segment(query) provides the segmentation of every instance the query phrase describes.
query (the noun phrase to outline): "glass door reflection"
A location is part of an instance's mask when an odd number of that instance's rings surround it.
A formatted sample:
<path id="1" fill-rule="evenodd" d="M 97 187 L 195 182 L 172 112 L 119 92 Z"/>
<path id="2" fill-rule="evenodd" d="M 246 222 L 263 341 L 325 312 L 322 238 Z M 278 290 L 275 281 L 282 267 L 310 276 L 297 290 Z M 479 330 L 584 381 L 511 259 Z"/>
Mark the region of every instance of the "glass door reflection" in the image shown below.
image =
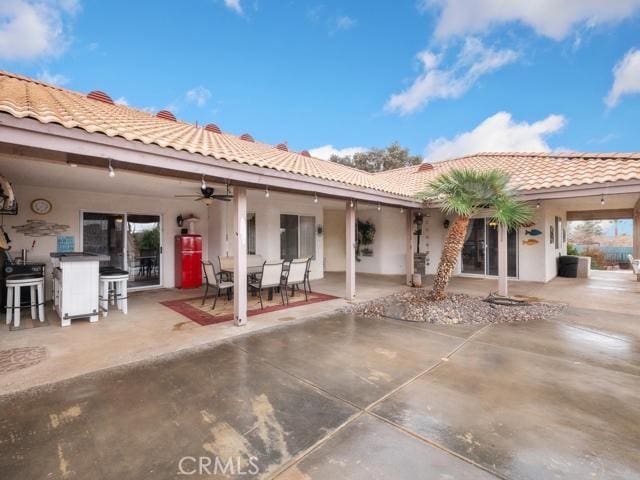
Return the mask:
<path id="1" fill-rule="evenodd" d="M 129 275 L 129 288 L 159 286 L 161 282 L 161 252 L 160 229 L 160 216 L 154 215 L 127 214 L 127 260 Z"/>

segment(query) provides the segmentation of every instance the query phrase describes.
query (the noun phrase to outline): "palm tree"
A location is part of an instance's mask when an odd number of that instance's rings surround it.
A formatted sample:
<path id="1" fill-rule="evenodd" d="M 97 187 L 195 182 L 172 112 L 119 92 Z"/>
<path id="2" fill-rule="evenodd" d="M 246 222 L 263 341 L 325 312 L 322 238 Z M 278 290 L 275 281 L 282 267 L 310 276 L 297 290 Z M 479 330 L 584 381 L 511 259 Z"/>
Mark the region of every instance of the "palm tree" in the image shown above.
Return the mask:
<path id="1" fill-rule="evenodd" d="M 510 177 L 502 171 L 497 169 L 481 171 L 466 169 L 454 169 L 441 174 L 429 183 L 427 190 L 419 194 L 420 198 L 436 202 L 446 215 L 454 215 L 455 218 L 449 227 L 431 294 L 433 300 L 443 300 L 446 296 L 445 291 L 463 247 L 470 218 L 482 210 L 487 209 L 492 215 L 492 223 L 512 229 L 529 224 L 535 215 L 527 203 L 516 200 L 516 191 L 509 186 Z"/>

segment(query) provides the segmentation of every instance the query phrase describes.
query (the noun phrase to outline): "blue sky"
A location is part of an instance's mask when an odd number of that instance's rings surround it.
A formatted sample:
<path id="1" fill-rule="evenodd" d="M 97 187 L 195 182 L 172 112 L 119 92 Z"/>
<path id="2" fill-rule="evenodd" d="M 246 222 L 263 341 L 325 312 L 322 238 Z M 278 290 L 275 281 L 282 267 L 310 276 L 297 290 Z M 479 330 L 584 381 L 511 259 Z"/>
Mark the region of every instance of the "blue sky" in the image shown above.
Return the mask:
<path id="1" fill-rule="evenodd" d="M 478 151 L 515 150 L 639 151 L 638 128 L 640 117 L 640 0 L 529 0 L 504 3 L 496 0 L 342 1 L 208 0 L 170 1 L 0 0 L 0 67 L 84 92 L 98 88 L 134 107 L 154 110 L 169 108 L 182 120 L 202 123 L 215 122 L 227 133 L 250 133 L 259 140 L 275 144 L 286 140 L 292 150 L 313 149 L 317 156 L 326 156 L 335 150 L 350 152 L 370 147 L 384 147 L 394 140 L 432 161 Z"/>

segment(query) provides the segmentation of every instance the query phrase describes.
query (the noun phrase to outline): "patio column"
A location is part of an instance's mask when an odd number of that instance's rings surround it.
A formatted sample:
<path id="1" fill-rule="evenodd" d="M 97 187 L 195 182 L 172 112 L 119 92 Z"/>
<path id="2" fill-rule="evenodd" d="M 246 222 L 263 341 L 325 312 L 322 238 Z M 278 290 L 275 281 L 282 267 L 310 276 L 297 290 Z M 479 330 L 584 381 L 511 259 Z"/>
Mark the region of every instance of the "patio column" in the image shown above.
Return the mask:
<path id="1" fill-rule="evenodd" d="M 499 224 L 498 229 L 498 294 L 504 296 L 508 296 L 508 241 L 507 228 Z"/>
<path id="2" fill-rule="evenodd" d="M 346 221 L 346 258 L 345 262 L 346 280 L 346 287 L 345 298 L 350 301 L 355 299 L 356 293 L 355 262 L 356 234 L 356 208 L 352 201 L 346 201 L 346 211 L 345 215 Z"/>
<path id="3" fill-rule="evenodd" d="M 406 279 L 406 283 L 409 287 L 413 285 L 414 261 L 414 256 L 415 244 L 413 232 L 413 212 L 411 209 L 407 209 L 406 218 L 406 252 L 405 261 Z"/>
<path id="4" fill-rule="evenodd" d="M 640 198 L 636 204 L 634 209 L 633 226 L 633 255 L 634 259 L 640 258 Z"/>
<path id="5" fill-rule="evenodd" d="M 246 210 L 247 203 L 246 188 L 242 187 L 234 187 L 233 210 L 235 238 L 234 239 L 235 248 L 234 259 L 234 323 L 238 326 L 242 326 L 247 324 L 247 233 Z"/>

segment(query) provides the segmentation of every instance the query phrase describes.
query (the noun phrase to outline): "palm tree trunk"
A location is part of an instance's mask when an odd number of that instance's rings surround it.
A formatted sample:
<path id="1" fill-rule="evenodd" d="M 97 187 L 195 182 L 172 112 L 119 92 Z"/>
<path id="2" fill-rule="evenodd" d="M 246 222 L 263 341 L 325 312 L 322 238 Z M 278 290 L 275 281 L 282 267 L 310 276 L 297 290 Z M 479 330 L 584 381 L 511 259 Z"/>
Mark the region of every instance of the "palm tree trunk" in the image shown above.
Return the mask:
<path id="1" fill-rule="evenodd" d="M 435 300 L 442 300 L 446 298 L 445 291 L 461 252 L 465 239 L 469 222 L 469 217 L 457 217 L 449 228 L 445 242 L 431 293 L 431 297 Z"/>

